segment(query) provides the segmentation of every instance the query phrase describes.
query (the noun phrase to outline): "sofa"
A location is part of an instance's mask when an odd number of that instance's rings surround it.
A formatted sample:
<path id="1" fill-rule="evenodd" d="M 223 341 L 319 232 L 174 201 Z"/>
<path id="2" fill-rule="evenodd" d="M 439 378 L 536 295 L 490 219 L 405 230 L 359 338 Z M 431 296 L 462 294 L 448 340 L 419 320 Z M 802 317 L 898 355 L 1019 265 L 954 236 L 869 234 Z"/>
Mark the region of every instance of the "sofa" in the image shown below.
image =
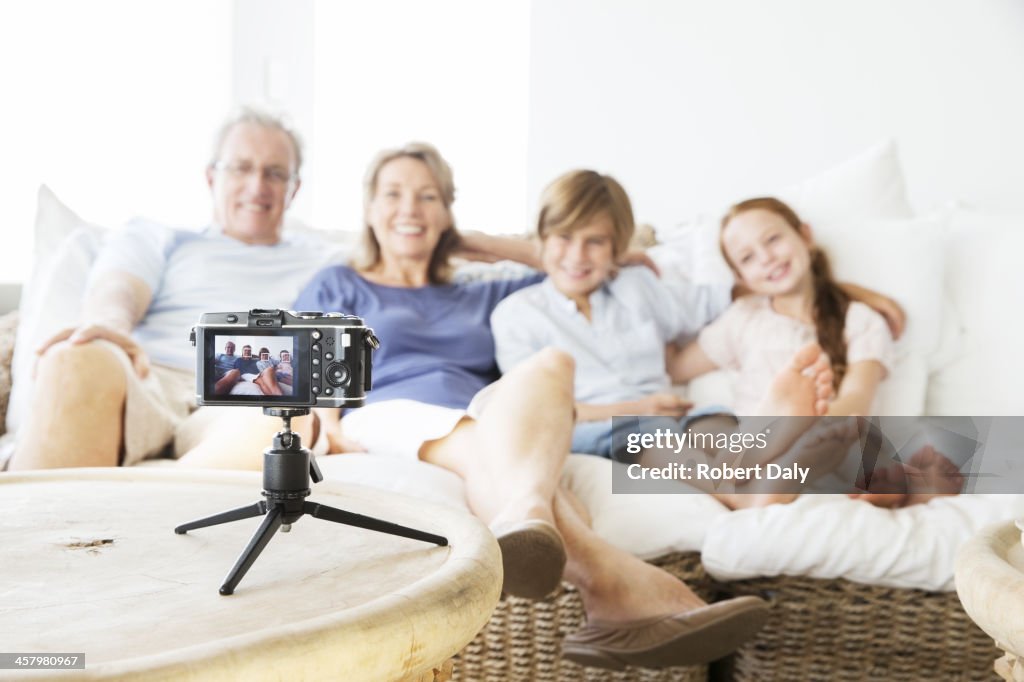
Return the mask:
<path id="1" fill-rule="evenodd" d="M 455 680 L 694 680 L 861 680 L 988 679 L 998 652 L 989 638 L 970 622 L 953 591 L 953 566 L 958 547 L 987 524 L 1024 516 L 1024 495 L 975 495 L 940 498 L 924 505 L 888 511 L 838 495 L 805 495 L 792 504 L 732 512 L 702 493 L 666 495 L 612 494 L 612 462 L 582 455 L 571 455 L 563 479 L 589 508 L 597 532 L 614 544 L 679 575 L 707 599 L 754 593 L 770 600 L 773 611 L 766 628 L 731 657 L 714 665 L 653 671 L 630 668 L 621 672 L 588 670 L 559 659 L 559 640 L 583 622 L 578 595 L 567 584 L 543 602 L 504 599 L 484 631 L 457 657 Z M 1024 251 L 1024 216 L 1001 215 L 954 203 L 918 215 L 908 206 L 896 146 L 886 142 L 801 184 L 772 192 L 795 204 L 833 258 L 838 276 L 894 295 L 908 312 L 908 330 L 897 346 L 897 362 L 876 403 L 877 415 L 1024 415 L 1024 368 L 1014 352 L 1024 326 L 1013 305 L 1024 278 L 1011 260 Z M 76 315 L 84 276 L 107 229 L 84 222 L 44 187 L 40 190 L 35 263 L 18 312 L 0 318 L 0 408 L 6 407 L 7 430 L 15 431 L 23 421 L 33 345 Z M 427 464 L 363 455 L 322 457 L 325 476 L 425 497 L 448 504 L 466 505 L 459 478 Z M 717 207 L 711 207 L 657 231 L 658 244 L 649 250 L 665 277 L 685 277 L 709 283 L 730 276 L 717 251 Z M 728 403 L 731 377 L 720 373 L 696 380 L 685 391 L 695 403 Z M 460 277 L 501 276 L 510 268 L 491 265 L 464 268 Z"/>

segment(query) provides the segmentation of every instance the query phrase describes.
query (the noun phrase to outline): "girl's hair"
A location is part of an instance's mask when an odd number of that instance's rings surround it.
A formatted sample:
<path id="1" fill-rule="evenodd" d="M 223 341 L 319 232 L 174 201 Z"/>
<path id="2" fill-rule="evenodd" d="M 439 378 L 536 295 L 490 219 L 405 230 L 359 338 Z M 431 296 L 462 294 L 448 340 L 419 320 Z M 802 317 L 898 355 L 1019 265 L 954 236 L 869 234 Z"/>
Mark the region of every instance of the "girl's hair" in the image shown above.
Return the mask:
<path id="1" fill-rule="evenodd" d="M 810 260 L 814 296 L 813 313 L 818 342 L 832 363 L 834 388 L 838 389 L 847 368 L 847 348 L 843 333 L 847 310 L 851 300 L 848 294 L 840 288 L 833 276 L 830 263 L 825 253 L 816 246 L 809 246 Z M 761 197 L 741 201 L 728 210 L 721 223 L 722 233 L 733 218 L 744 212 L 758 209 L 768 211 L 779 216 L 801 235 L 802 222 L 793 209 L 782 201 L 772 197 Z M 736 266 L 729 258 L 720 239 L 720 245 L 723 255 L 734 271 L 738 272 Z"/>
<path id="2" fill-rule="evenodd" d="M 613 255 L 617 257 L 626 250 L 635 230 L 634 218 L 629 198 L 622 186 L 611 176 L 603 175 L 591 170 L 575 170 L 562 175 L 552 182 L 543 192 L 537 226 L 537 234 L 542 240 L 552 234 L 567 234 L 584 225 L 603 211 L 609 216 L 613 225 Z"/>
<path id="3" fill-rule="evenodd" d="M 259 354 L 267 353 L 269 354 L 270 352 L 268 348 L 266 347 L 261 347 L 259 351 Z"/>
<path id="4" fill-rule="evenodd" d="M 451 168 L 435 147 L 426 143 L 411 142 L 399 148 L 385 150 L 379 153 L 370 164 L 364 177 L 364 227 L 361 237 L 359 251 L 352 261 L 356 270 L 367 270 L 377 265 L 381 260 L 380 246 L 365 216 L 376 193 L 378 176 L 382 168 L 390 162 L 402 158 L 412 158 L 423 162 L 429 169 L 439 189 L 442 201 L 451 218 L 451 226 L 442 235 L 432 254 L 428 267 L 428 281 L 434 284 L 448 283 L 452 274 L 452 267 L 449 261 L 452 254 L 462 243 L 462 239 L 456 228 L 451 208 L 455 198 L 455 187 Z"/>

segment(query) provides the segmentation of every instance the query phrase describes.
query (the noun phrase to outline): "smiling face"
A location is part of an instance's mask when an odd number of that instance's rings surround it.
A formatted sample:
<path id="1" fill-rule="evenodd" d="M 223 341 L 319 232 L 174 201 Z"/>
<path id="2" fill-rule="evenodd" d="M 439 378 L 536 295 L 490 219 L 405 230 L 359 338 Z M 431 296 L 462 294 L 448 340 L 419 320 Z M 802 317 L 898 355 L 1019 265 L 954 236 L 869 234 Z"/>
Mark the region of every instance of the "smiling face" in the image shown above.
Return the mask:
<path id="1" fill-rule="evenodd" d="M 212 193 L 214 219 L 226 235 L 250 244 L 275 244 L 280 238 L 285 212 L 298 189 L 296 152 L 287 134 L 282 130 L 246 122 L 235 125 L 227 134 L 220 149 L 217 162 L 207 169 L 207 180 Z"/>
<path id="2" fill-rule="evenodd" d="M 247 345 L 242 347 L 242 358 L 247 359 L 251 359 L 252 355 L 252 348 Z"/>
<path id="3" fill-rule="evenodd" d="M 427 264 L 443 233 L 452 226 L 451 215 L 444 204 L 438 184 L 426 163 L 411 157 L 399 157 L 383 165 L 378 172 L 372 198 L 366 210 L 366 220 L 379 244 L 382 260 L 420 260 Z"/>
<path id="4" fill-rule="evenodd" d="M 758 208 L 741 212 L 730 219 L 722 230 L 721 241 L 724 254 L 745 285 L 755 293 L 766 295 L 778 295 L 792 293 L 811 283 L 810 234 L 803 225 L 800 233 L 781 216 L 773 211 Z"/>
<path id="5" fill-rule="evenodd" d="M 229 356 L 233 356 L 235 351 L 235 344 L 232 342 L 226 342 L 224 348 L 224 354 Z"/>
<path id="6" fill-rule="evenodd" d="M 610 216 L 605 212 L 601 212 L 578 227 L 567 231 L 548 234 L 543 240 L 541 258 L 543 268 L 556 288 L 567 297 L 580 302 L 601 286 L 611 275 L 615 265 L 614 252 L 614 225 Z"/>

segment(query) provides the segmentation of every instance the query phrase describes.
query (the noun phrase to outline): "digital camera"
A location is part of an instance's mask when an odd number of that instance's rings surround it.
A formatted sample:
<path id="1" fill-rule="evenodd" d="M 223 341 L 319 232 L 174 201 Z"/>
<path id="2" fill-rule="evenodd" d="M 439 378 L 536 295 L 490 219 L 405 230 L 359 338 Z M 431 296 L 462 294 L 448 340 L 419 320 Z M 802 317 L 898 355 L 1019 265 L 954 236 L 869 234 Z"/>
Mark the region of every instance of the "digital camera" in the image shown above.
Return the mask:
<path id="1" fill-rule="evenodd" d="M 191 340 L 197 351 L 197 404 L 202 405 L 255 405 L 263 407 L 359 407 L 364 403 L 366 391 L 371 389 L 372 351 L 379 347 L 378 339 L 359 317 L 337 313 L 283 311 L 276 309 L 254 309 L 247 312 L 204 313 L 192 331 Z"/>

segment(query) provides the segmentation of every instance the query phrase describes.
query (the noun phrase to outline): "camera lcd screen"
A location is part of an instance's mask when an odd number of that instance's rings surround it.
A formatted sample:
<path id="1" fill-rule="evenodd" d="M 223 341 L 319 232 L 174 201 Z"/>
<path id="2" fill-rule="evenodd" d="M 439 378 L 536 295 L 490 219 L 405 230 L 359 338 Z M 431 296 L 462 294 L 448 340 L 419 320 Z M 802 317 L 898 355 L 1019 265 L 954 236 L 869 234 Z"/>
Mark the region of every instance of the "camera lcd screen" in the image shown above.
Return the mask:
<path id="1" fill-rule="evenodd" d="M 304 371 L 307 360 L 305 356 L 309 344 L 306 332 L 287 333 L 246 330 L 244 334 L 224 334 L 207 331 L 204 341 L 205 356 L 203 401 L 209 403 L 283 403 L 310 404 L 309 383 Z"/>

